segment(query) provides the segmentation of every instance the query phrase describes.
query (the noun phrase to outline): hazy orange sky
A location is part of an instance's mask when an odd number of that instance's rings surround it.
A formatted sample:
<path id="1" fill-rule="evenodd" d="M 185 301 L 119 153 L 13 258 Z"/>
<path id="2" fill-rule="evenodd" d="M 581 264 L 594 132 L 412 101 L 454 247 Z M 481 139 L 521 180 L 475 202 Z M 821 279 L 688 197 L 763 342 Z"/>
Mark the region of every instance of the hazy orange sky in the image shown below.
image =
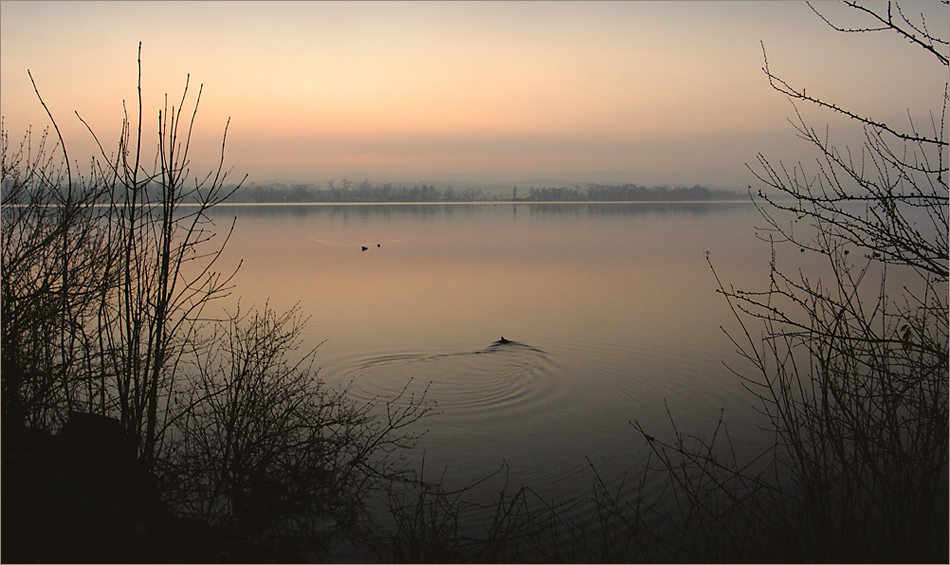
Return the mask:
<path id="1" fill-rule="evenodd" d="M 255 182 L 283 181 L 324 183 L 328 180 L 439 181 L 452 177 L 506 183 L 535 178 L 742 187 L 755 181 L 745 168 L 760 151 L 777 160 L 812 159 L 787 122 L 793 110 L 786 98 L 772 90 L 762 72 L 762 40 L 773 70 L 793 84 L 875 118 L 905 123 L 908 108 L 923 120 L 928 109 L 939 110 L 947 70 L 896 37 L 877 34 L 840 34 L 831 29 L 800 2 L 48 2 L 4 1 L 0 4 L 0 111 L 13 142 L 31 123 L 36 131 L 48 124 L 27 76 L 28 68 L 66 137 L 73 159 L 91 154 L 90 137 L 73 113 L 78 110 L 110 148 L 119 135 L 124 99 L 134 111 L 137 44 L 141 40 L 146 119 L 152 132 L 165 92 L 176 105 L 189 72 L 194 94 L 204 84 L 193 149 L 196 170 L 212 169 L 229 115 L 228 163 Z M 948 10 L 938 3 L 903 3 L 905 13 L 927 13 L 929 26 L 947 33 Z M 868 24 L 842 6 L 819 2 L 816 7 L 835 20 L 854 25 Z"/>

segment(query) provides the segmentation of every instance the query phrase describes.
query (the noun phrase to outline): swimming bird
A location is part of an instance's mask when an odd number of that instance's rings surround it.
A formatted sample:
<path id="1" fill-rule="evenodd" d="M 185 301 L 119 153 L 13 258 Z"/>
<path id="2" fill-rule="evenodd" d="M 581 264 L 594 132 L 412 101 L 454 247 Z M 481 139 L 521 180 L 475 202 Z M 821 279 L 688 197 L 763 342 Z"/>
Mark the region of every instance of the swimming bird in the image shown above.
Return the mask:
<path id="1" fill-rule="evenodd" d="M 364 246 L 361 246 L 361 251 L 362 251 L 366 252 L 364 251 L 368 250 L 368 247 Z"/>
<path id="2" fill-rule="evenodd" d="M 500 344 L 507 344 L 511 342 L 502 336 L 498 342 Z"/>

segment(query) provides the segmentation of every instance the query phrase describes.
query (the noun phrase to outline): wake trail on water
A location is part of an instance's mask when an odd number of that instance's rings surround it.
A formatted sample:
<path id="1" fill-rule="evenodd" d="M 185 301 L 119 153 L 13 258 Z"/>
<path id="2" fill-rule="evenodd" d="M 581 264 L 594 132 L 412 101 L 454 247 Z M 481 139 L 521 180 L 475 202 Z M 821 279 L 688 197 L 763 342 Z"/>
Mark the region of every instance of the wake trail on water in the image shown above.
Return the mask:
<path id="1" fill-rule="evenodd" d="M 415 354 L 411 353 L 382 355 L 364 359 L 357 367 L 363 369 L 379 365 L 397 363 L 406 364 L 454 358 L 472 357 L 482 355 L 506 352 L 514 354 L 521 352 L 538 354 L 539 358 L 546 359 L 546 351 L 515 341 L 503 341 L 498 340 L 482 350 L 429 354 Z"/>
<path id="2" fill-rule="evenodd" d="M 411 380 L 428 384 L 428 398 L 434 401 L 454 419 L 465 421 L 491 413 L 508 417 L 522 411 L 532 411 L 546 406 L 559 388 L 552 377 L 556 372 L 555 365 L 543 350 L 527 345 L 507 340 L 499 340 L 482 349 L 440 353 L 396 352 L 357 359 L 343 375 L 351 383 L 349 391 L 356 399 L 395 396 Z"/>

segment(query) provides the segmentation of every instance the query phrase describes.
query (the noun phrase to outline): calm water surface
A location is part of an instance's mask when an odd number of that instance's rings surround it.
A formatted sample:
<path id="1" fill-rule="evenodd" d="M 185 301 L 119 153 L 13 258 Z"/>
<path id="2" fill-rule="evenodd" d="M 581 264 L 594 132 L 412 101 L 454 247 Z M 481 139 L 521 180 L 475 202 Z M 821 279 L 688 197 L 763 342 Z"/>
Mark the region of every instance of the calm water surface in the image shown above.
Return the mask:
<path id="1" fill-rule="evenodd" d="M 738 448 L 751 451 L 761 439 L 751 398 L 723 362 L 743 367 L 720 326 L 736 327 L 705 258 L 707 251 L 724 283 L 748 289 L 767 285 L 769 247 L 755 238 L 755 225 L 763 223 L 753 206 L 745 203 L 587 204 L 274 205 L 220 207 L 215 213 L 220 225 L 237 215 L 237 227 L 224 256 L 227 265 L 244 260 L 235 282 L 244 307 L 268 303 L 280 312 L 297 304 L 311 318 L 306 331 L 307 346 L 322 343 L 315 359 L 325 382 L 349 387 L 356 399 L 390 398 L 406 387 L 437 402 L 441 412 L 420 424 L 427 431 L 412 458 L 424 458 L 429 479 L 445 471 L 448 483 L 459 486 L 509 464 L 512 485 L 528 485 L 548 499 L 564 500 L 589 496 L 593 478 L 588 459 L 607 480 L 618 481 L 627 472 L 631 489 L 640 475 L 648 445 L 629 423 L 635 420 L 666 438 L 671 432 L 665 401 L 680 431 L 708 437 L 723 410 Z M 514 343 L 494 344 L 502 335 Z"/>

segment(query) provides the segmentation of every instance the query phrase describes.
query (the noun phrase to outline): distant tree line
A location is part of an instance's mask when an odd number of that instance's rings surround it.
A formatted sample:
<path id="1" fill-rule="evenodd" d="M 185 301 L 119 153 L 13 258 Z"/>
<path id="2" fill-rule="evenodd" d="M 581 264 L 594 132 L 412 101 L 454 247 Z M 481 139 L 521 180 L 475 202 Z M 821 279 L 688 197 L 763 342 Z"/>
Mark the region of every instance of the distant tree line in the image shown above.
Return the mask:
<path id="1" fill-rule="evenodd" d="M 720 189 L 713 189 L 697 184 L 691 187 L 678 187 L 672 188 L 664 186 L 649 188 L 633 184 L 613 185 L 588 183 L 583 190 L 577 186 L 570 188 L 531 188 L 528 197 L 524 200 L 531 201 L 691 201 L 724 200 L 738 199 L 743 196 L 738 192 Z"/>
<path id="2" fill-rule="evenodd" d="M 423 184 L 389 183 L 379 184 L 365 180 L 357 184 L 344 178 L 338 185 L 331 179 L 325 189 L 315 184 L 299 184 L 289 185 L 278 183 L 267 185 L 246 185 L 234 194 L 230 201 L 244 203 L 265 203 L 284 202 L 291 203 L 396 202 L 471 202 L 498 199 L 485 194 L 481 189 L 456 190 L 451 185 L 443 190 L 433 185 Z"/>
<path id="3" fill-rule="evenodd" d="M 745 195 L 734 191 L 709 188 L 698 184 L 691 187 L 670 187 L 662 186 L 650 188 L 633 184 L 614 185 L 589 183 L 572 187 L 540 188 L 531 187 L 527 197 L 518 198 L 516 186 L 510 199 L 494 194 L 488 194 L 481 189 L 455 189 L 450 185 L 443 190 L 434 185 L 422 184 L 392 183 L 378 184 L 365 180 L 357 184 L 344 178 L 339 184 L 329 181 L 325 189 L 315 184 L 296 184 L 244 185 L 230 197 L 232 202 L 249 203 L 275 203 L 414 202 L 450 202 L 517 201 L 533 202 L 588 201 L 596 202 L 613 201 L 699 201 L 740 199 Z"/>

